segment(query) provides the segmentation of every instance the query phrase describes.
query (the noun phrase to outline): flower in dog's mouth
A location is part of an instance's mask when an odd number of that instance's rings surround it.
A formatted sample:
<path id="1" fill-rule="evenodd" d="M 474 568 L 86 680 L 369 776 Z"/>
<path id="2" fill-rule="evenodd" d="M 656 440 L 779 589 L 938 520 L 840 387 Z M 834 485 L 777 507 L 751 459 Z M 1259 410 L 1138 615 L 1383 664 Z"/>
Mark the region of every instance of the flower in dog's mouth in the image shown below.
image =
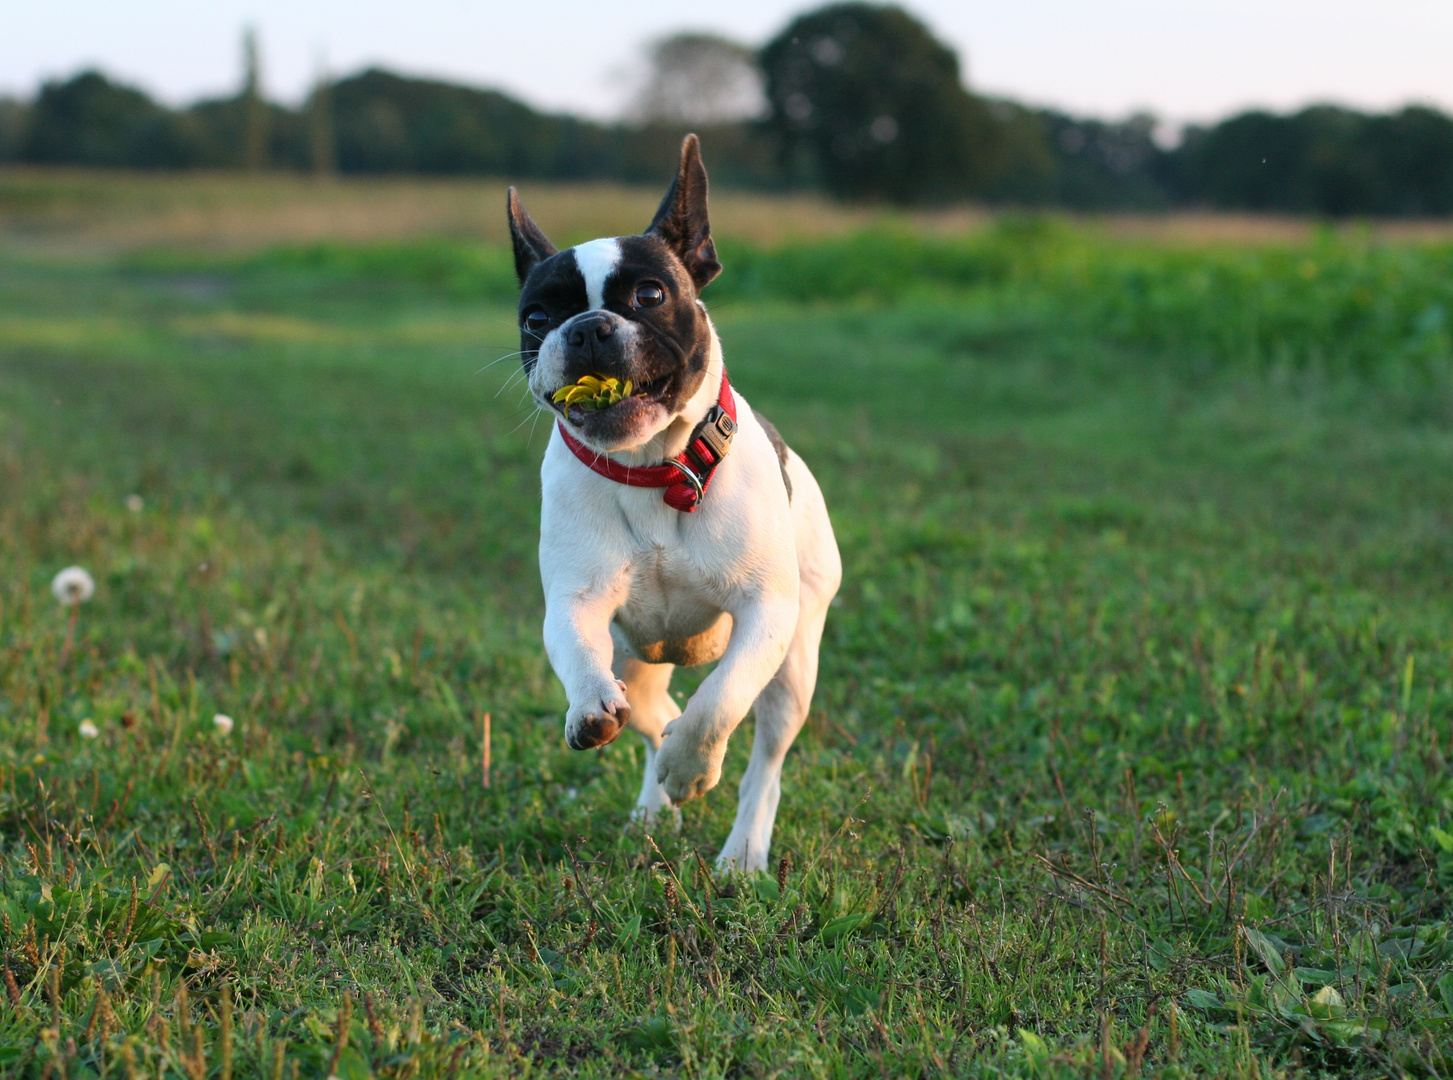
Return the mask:
<path id="1" fill-rule="evenodd" d="M 586 411 L 598 411 L 619 403 L 632 395 L 634 387 L 631 379 L 622 381 L 613 377 L 594 375 L 584 375 L 575 383 L 562 387 L 552 395 L 552 402 L 566 406 L 577 406 Z"/>

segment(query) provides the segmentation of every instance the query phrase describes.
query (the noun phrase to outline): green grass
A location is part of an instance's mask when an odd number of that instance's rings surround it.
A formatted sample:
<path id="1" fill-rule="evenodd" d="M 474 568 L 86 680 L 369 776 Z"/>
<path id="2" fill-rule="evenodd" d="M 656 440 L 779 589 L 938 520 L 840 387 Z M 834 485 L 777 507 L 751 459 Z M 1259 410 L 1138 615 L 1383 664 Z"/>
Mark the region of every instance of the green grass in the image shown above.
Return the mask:
<path id="1" fill-rule="evenodd" d="M 1453 735 L 1453 435 L 1448 414 L 1447 252 L 1329 240 L 1298 251 L 1157 251 L 1013 227 L 961 246 L 876 236 L 776 251 L 729 247 L 713 306 L 735 379 L 822 479 L 845 558 L 845 588 L 829 622 L 815 712 L 787 764 L 772 878 L 724 880 L 706 869 L 728 829 L 750 733 L 737 734 L 723 785 L 653 838 L 624 828 L 642 761 L 632 735 L 598 754 L 563 748 L 563 700 L 539 645 L 536 467 L 545 437 L 496 358 L 516 347 L 502 252 L 451 245 L 277 250 L 257 257 L 0 260 L 0 948 L 0 1068 L 18 1076 L 714 1075 L 1447 1075 L 1453 1030 L 1453 787 L 1447 767 Z M 48 581 L 74 562 L 99 580 L 71 629 Z M 481 785 L 481 718 L 492 716 L 492 784 Z M 1267 329 L 1239 338 L 1222 325 L 1260 312 Z"/>
<path id="2" fill-rule="evenodd" d="M 934 237 L 881 229 L 769 247 L 728 239 L 719 245 L 731 272 L 712 287 L 713 303 L 961 303 L 972 296 L 998 329 L 1053 326 L 1127 346 L 1155 349 L 1184 366 L 1206 365 L 1402 380 L 1444 373 L 1453 361 L 1453 244 L 1395 245 L 1376 242 L 1370 233 L 1321 233 L 1310 244 L 1217 247 L 1121 242 L 1046 219 L 1005 217 L 989 230 L 966 236 Z M 510 304 L 516 290 L 508 249 L 443 240 L 398 246 L 309 245 L 234 256 L 230 268 L 276 299 L 299 289 L 311 304 L 324 281 L 336 288 L 402 288 Z M 218 264 L 192 256 L 154 253 L 134 257 L 133 266 L 154 271 L 216 270 Z"/>

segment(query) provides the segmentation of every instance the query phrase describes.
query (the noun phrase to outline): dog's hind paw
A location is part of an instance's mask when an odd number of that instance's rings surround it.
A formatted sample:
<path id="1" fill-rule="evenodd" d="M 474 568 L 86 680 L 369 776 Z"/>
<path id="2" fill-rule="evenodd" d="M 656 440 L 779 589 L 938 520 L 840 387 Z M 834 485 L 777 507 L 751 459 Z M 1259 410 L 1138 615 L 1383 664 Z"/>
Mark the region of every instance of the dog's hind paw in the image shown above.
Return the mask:
<path id="1" fill-rule="evenodd" d="M 610 684 L 603 686 L 600 693 L 581 706 L 572 705 L 566 718 L 565 735 L 567 743 L 572 749 L 581 750 L 601 747 L 615 740 L 629 720 L 631 711 L 625 696 L 625 682 L 613 679 Z"/>

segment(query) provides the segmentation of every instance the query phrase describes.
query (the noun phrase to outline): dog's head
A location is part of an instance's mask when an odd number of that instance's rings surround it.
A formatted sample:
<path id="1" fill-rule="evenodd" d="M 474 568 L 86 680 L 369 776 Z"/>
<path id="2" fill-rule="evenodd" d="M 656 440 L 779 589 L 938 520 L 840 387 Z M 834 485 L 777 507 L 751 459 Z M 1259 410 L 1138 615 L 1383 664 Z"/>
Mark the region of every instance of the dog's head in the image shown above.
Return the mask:
<path id="1" fill-rule="evenodd" d="M 695 134 L 683 141 L 678 171 L 652 223 L 643 235 L 597 239 L 559 253 L 521 206 L 513 188 L 509 192 L 508 206 L 516 269 L 522 288 L 519 309 L 523 362 L 531 392 L 541 408 L 558 413 L 578 438 L 601 451 L 637 448 L 668 427 L 702 386 L 711 353 L 712 331 L 698 294 L 720 271 L 708 221 L 707 178 Z M 553 402 L 554 393 L 585 375 L 611 377 L 632 383 L 631 396 L 598 411 Z"/>

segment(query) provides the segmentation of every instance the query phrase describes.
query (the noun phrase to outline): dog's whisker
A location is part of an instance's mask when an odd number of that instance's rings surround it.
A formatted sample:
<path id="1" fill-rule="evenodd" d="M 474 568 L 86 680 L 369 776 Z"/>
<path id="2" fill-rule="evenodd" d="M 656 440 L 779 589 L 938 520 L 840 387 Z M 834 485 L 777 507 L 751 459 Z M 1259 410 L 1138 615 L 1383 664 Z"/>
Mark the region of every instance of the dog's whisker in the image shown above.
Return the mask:
<path id="1" fill-rule="evenodd" d="M 532 410 L 531 414 L 527 414 L 506 434 L 512 435 L 522 428 L 526 423 L 531 421 L 535 417 L 539 415 L 538 410 Z"/>
<path id="2" fill-rule="evenodd" d="M 477 375 L 489 370 L 498 364 L 512 358 L 524 355 L 525 350 L 516 350 L 515 352 L 509 353 L 496 359 L 491 361 L 476 371 L 475 374 Z"/>
<path id="3" fill-rule="evenodd" d="M 496 392 L 494 396 L 496 399 L 507 390 L 511 388 L 519 378 L 523 378 L 525 374 L 521 368 L 511 373 L 510 377 L 506 381 Z"/>

